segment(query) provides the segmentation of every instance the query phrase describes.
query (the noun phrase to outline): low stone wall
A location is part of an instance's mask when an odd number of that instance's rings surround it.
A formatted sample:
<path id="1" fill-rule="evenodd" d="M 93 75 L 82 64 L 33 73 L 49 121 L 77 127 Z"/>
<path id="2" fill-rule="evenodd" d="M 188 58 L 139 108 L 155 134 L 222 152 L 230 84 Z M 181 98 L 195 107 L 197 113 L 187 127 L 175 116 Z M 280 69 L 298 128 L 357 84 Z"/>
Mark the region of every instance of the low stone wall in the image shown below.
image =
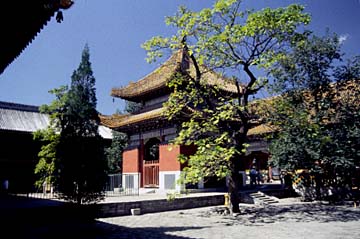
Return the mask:
<path id="1" fill-rule="evenodd" d="M 211 206 L 224 205 L 225 200 L 224 195 L 215 195 L 211 196 L 193 197 L 176 198 L 172 200 L 168 200 L 164 199 L 156 200 L 141 201 L 127 202 L 112 203 L 100 204 L 95 205 L 97 213 L 97 218 L 111 217 L 129 215 L 131 215 L 131 209 L 140 208 L 141 214 L 148 213 L 161 212 L 165 211 L 174 210 L 188 209 L 193 208 Z"/>

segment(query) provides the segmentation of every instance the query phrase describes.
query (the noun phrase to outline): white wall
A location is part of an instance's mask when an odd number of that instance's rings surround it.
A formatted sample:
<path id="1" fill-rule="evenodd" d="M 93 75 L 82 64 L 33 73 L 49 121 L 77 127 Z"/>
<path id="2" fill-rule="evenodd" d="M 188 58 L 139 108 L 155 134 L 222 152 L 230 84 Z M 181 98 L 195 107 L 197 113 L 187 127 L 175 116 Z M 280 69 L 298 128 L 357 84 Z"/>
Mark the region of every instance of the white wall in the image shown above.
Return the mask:
<path id="1" fill-rule="evenodd" d="M 126 174 L 122 174 L 122 186 L 124 190 L 127 184 L 126 177 L 126 175 L 132 175 L 133 177 L 133 189 L 139 189 L 140 185 L 140 173 L 124 173 Z"/>
<path id="2" fill-rule="evenodd" d="M 160 171 L 159 174 L 159 190 L 162 191 L 181 191 L 184 187 L 177 184 L 177 180 L 181 177 L 180 176 L 181 171 Z M 165 175 L 175 175 L 175 188 L 173 189 L 165 189 Z"/>

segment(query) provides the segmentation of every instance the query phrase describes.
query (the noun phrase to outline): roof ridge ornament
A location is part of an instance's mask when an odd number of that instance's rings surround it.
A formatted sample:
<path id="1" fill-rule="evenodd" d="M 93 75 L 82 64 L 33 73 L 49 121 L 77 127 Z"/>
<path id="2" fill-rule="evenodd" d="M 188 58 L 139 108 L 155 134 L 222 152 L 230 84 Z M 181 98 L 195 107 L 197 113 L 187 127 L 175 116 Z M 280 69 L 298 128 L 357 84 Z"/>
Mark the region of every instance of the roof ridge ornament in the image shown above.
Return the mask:
<path id="1" fill-rule="evenodd" d="M 44 8 L 50 10 L 52 10 L 56 12 L 56 20 L 59 24 L 60 23 L 63 21 L 64 17 L 63 16 L 63 12 L 60 10 L 69 9 L 74 3 L 74 1 L 70 0 L 49 0 L 48 2 L 44 4 Z"/>
<path id="2" fill-rule="evenodd" d="M 74 3 L 72 0 L 59 0 L 59 9 L 67 9 L 71 7 Z M 61 23 L 63 20 L 64 19 L 63 14 L 61 10 L 58 10 L 57 13 L 56 17 L 56 21 L 59 23 Z"/>
<path id="3" fill-rule="evenodd" d="M 71 7 L 74 3 L 74 1 L 70 0 L 60 0 L 60 8 L 63 9 L 67 9 Z"/>
<path id="4" fill-rule="evenodd" d="M 59 23 L 61 23 L 63 20 L 63 15 L 62 11 L 58 10 L 60 11 L 57 11 L 56 17 L 56 21 Z"/>
<path id="5" fill-rule="evenodd" d="M 69 9 L 74 3 L 74 1 L 70 0 L 50 0 L 46 2 L 48 3 L 44 3 L 44 8 L 47 9 L 52 9 L 56 10 L 61 9 Z"/>

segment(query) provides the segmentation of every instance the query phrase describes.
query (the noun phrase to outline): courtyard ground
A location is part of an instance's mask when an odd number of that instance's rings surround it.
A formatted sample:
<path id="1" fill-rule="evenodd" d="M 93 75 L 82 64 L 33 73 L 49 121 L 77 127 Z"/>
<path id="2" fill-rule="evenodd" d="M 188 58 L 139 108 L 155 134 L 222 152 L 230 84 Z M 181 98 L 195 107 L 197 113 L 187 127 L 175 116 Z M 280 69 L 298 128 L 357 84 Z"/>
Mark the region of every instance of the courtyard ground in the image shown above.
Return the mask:
<path id="1" fill-rule="evenodd" d="M 278 204 L 267 206 L 248 205 L 244 204 L 241 207 L 241 213 L 235 216 L 229 215 L 223 215 L 221 212 L 223 207 L 209 207 L 177 211 L 173 211 L 135 216 L 129 216 L 99 219 L 96 226 L 99 238 L 115 239 L 118 238 L 191 238 L 212 238 L 216 239 L 235 238 L 264 238 L 285 239 L 308 238 L 313 239 L 322 238 L 326 239 L 339 238 L 353 239 L 360 238 L 360 208 L 355 208 L 351 205 L 328 205 L 321 203 L 307 203 L 283 201 Z"/>
<path id="2" fill-rule="evenodd" d="M 265 206 L 242 204 L 240 214 L 234 215 L 224 214 L 224 206 L 207 207 L 201 208 L 146 214 L 135 216 L 124 216 L 98 219 L 94 222 L 80 222 L 75 220 L 57 221 L 49 221 L 38 224 L 34 214 L 34 221 L 24 224 L 7 228 L 8 232 L 3 231 L 0 238 L 53 239 L 126 239 L 183 239 L 187 238 L 220 239 L 256 238 L 267 239 L 296 239 L 300 238 L 309 239 L 360 239 L 360 208 L 355 208 L 351 205 L 330 205 L 322 203 L 305 203 L 294 201 L 281 202 L 276 204 Z"/>
<path id="3" fill-rule="evenodd" d="M 155 239 L 206 238 L 223 239 L 243 238 L 248 239 L 253 238 L 296 239 L 300 238 L 321 239 L 336 239 L 340 238 L 349 239 L 360 239 L 360 207 L 355 208 L 351 203 L 340 205 L 331 205 L 321 202 L 300 202 L 299 198 L 289 198 L 279 199 L 279 203 L 265 206 L 250 204 L 240 204 L 241 214 L 233 215 L 224 213 L 225 206 L 216 206 L 145 214 L 136 216 L 127 216 L 103 218 L 98 219 L 94 222 L 86 222 L 66 217 L 65 221 L 47 213 L 31 214 L 30 219 L 12 217 L 14 221 L 9 222 L 3 212 L 6 208 L 10 213 L 12 208 L 24 210 L 34 207 L 40 210 L 47 210 L 45 206 L 58 207 L 59 201 L 45 200 L 26 200 L 19 197 L 17 200 L 5 201 L 0 201 L 0 216 L 1 220 L 0 227 L 0 238 L 53 239 L 73 239 Z M 145 195 L 138 197 L 129 197 L 125 200 L 135 200 L 141 198 L 145 200 L 151 199 L 157 199 L 158 195 Z M 125 199 L 116 199 L 114 197 L 104 200 L 108 202 L 120 201 Z M 39 218 L 39 214 L 48 216 L 50 218 Z"/>

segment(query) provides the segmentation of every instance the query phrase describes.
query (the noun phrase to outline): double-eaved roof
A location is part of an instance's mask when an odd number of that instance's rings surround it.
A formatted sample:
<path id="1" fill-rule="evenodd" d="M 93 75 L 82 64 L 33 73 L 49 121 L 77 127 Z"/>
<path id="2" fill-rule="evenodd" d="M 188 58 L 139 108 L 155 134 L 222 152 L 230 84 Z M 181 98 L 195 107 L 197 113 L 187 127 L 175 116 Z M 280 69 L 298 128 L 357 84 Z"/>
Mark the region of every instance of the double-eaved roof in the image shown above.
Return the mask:
<path id="1" fill-rule="evenodd" d="M 45 114 L 39 112 L 39 107 L 30 105 L 20 104 L 0 101 L 0 131 L 10 131 L 31 133 L 41 129 L 45 129 L 49 124 L 49 115 Z M 109 128 L 101 125 L 98 130 L 101 137 L 108 139 L 112 139 L 112 130 Z"/>
<path id="2" fill-rule="evenodd" d="M 136 82 L 132 82 L 126 86 L 118 88 L 113 88 L 111 92 L 112 96 L 135 102 L 142 102 L 164 95 L 171 93 L 167 85 L 168 82 L 178 73 L 182 73 L 186 72 L 194 77 L 195 72 L 195 68 L 185 49 L 182 49 L 177 51 L 172 55 L 159 67 L 152 72 Z M 101 116 L 100 119 L 102 124 L 113 129 L 130 130 L 132 126 L 144 124 L 151 121 L 163 119 L 162 113 L 167 109 L 163 107 L 136 114 L 121 115 L 117 114 L 110 116 Z M 231 94 L 237 93 L 237 88 L 234 82 L 203 66 L 201 67 L 204 83 L 211 85 L 216 85 L 224 92 Z"/>

